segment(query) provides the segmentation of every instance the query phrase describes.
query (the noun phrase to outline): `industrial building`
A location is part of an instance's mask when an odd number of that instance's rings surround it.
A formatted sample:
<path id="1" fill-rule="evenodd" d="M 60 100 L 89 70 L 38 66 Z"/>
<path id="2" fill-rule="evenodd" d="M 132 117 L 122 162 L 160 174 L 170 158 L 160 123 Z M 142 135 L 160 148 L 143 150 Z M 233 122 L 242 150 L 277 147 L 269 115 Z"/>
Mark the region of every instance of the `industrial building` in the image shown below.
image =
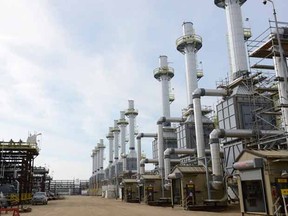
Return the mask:
<path id="1" fill-rule="evenodd" d="M 216 89 L 206 89 L 198 87 L 198 79 L 205 79 L 203 71 L 198 68 L 197 53 L 201 51 L 206 52 L 202 48 L 203 42 L 201 36 L 197 35 L 192 22 L 183 22 L 183 35 L 176 40 L 176 49 L 185 57 L 187 98 L 188 103 L 183 112 L 182 116 L 170 117 L 170 104 L 174 101 L 174 97 L 171 93 L 170 81 L 174 76 L 174 68 L 168 66 L 168 57 L 164 55 L 159 56 L 159 67 L 153 71 L 154 78 L 161 82 L 162 104 L 162 112 L 155 121 L 158 131 L 135 133 L 135 119 L 140 112 L 134 108 L 134 100 L 128 100 L 128 110 L 120 112 L 120 119 L 114 121 L 114 126 L 110 127 L 106 137 L 109 143 L 109 166 L 104 171 L 103 164 L 103 158 L 104 144 L 102 139 L 92 152 L 93 165 L 89 191 L 91 195 L 97 195 L 107 198 L 119 198 L 127 202 L 142 202 L 152 205 L 178 205 L 187 210 L 209 209 L 213 210 L 226 208 L 232 202 L 239 202 L 242 215 L 287 215 L 288 191 L 288 145 L 287 141 L 288 123 L 287 63 L 288 49 L 288 23 L 278 22 L 275 14 L 275 20 L 269 22 L 269 28 L 259 36 L 252 38 L 251 29 L 243 27 L 241 6 L 250 2 L 245 0 L 214 0 L 215 5 L 225 10 L 227 20 L 228 44 L 231 75 L 217 84 Z M 141 154 L 141 142 L 142 138 L 150 138 L 154 158 L 143 158 Z M 216 116 L 211 118 L 211 109 L 202 106 L 201 101 L 202 97 L 218 97 L 219 101 L 215 109 Z M 129 153 L 125 149 L 126 141 L 125 126 L 129 127 Z M 151 171 L 146 171 L 144 166 L 148 163 L 155 164 L 155 169 Z M 122 148 L 119 156 L 119 144 Z M 135 149 L 135 138 L 138 142 Z"/>

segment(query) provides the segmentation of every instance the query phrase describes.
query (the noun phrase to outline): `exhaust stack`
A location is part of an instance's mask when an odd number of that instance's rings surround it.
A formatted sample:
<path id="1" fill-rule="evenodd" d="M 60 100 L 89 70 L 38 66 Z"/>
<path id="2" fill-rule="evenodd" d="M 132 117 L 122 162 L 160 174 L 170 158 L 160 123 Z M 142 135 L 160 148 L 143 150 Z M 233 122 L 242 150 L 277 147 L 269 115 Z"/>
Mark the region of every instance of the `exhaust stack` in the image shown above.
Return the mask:
<path id="1" fill-rule="evenodd" d="M 247 1 L 245 0 L 214 0 L 214 2 L 219 8 L 224 8 L 226 12 L 226 16 L 228 33 L 228 40 L 229 56 L 231 68 L 231 75 L 230 82 L 244 75 L 248 72 L 247 54 L 245 46 L 244 33 L 243 25 L 242 20 L 241 6 Z"/>
<path id="2" fill-rule="evenodd" d="M 193 27 L 193 23 L 191 22 L 184 22 L 182 26 L 183 26 L 183 36 L 182 36 L 176 40 L 176 42 L 177 50 L 183 54 L 184 54 L 185 58 L 186 72 L 186 84 L 187 90 L 188 106 L 192 106 L 193 102 L 192 95 L 193 91 L 198 88 L 197 77 L 197 66 L 196 53 L 199 51 L 202 46 L 202 39 L 200 36 L 196 35 Z"/>

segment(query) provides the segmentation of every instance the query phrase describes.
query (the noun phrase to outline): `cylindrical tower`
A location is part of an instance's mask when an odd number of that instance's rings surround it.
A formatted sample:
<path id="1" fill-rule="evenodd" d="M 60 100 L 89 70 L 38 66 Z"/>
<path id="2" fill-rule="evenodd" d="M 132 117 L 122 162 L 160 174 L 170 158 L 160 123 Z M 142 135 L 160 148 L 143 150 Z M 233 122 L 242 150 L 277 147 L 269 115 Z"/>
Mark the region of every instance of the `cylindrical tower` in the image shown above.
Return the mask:
<path id="1" fill-rule="evenodd" d="M 128 123 L 125 118 L 125 111 L 120 111 L 120 118 L 117 123 L 119 128 L 120 128 L 120 135 L 121 151 L 121 156 L 123 164 L 123 171 L 126 171 L 126 167 L 124 166 L 125 162 L 124 159 L 125 161 L 126 155 L 126 128 L 128 124 Z"/>
<path id="2" fill-rule="evenodd" d="M 247 73 L 248 69 L 247 56 L 246 48 L 245 47 L 244 32 L 242 20 L 241 5 L 247 1 L 245 0 L 214 0 L 214 3 L 219 7 L 224 8 L 226 12 L 226 16 L 228 33 L 229 56 L 231 68 L 231 75 L 230 82 L 241 76 Z"/>
<path id="3" fill-rule="evenodd" d="M 104 151 L 105 147 L 103 139 L 100 139 L 100 141 L 98 145 L 99 153 L 99 159 L 100 157 L 99 163 L 100 171 L 102 174 L 103 170 L 104 156 Z"/>
<path id="4" fill-rule="evenodd" d="M 99 151 L 98 144 L 95 149 L 96 155 L 96 164 L 97 162 L 96 167 L 96 173 L 99 173 L 100 168 L 99 164 L 100 166 L 99 162 L 99 158 L 100 160 L 99 155 Z"/>
<path id="5" fill-rule="evenodd" d="M 193 26 L 192 22 L 184 22 L 183 25 L 183 36 L 177 39 L 176 42 L 177 50 L 183 54 L 184 54 L 185 58 L 186 72 L 186 80 L 187 92 L 188 106 L 192 106 L 193 102 L 192 94 L 195 89 L 198 88 L 197 79 L 197 69 L 196 54 L 198 50 L 202 47 L 202 39 L 200 36 L 196 35 Z"/>
<path id="6" fill-rule="evenodd" d="M 113 127 L 109 127 L 109 131 L 106 137 L 108 139 L 109 143 L 109 166 L 111 166 L 113 162 L 113 143 L 114 137 L 112 131 Z"/>
<path id="7" fill-rule="evenodd" d="M 159 67 L 155 69 L 154 68 L 153 74 L 154 72 L 154 78 L 161 82 L 162 88 L 162 106 L 163 116 L 169 118 L 170 116 L 170 109 L 169 90 L 169 83 L 172 77 L 173 79 L 174 75 L 174 69 L 170 67 L 168 67 L 168 61 L 167 56 L 162 55 L 162 56 L 159 57 Z"/>
<path id="8" fill-rule="evenodd" d="M 126 109 L 125 115 L 128 117 L 129 121 L 129 153 L 128 157 L 136 158 L 135 143 L 135 118 L 138 114 L 138 112 L 135 108 L 134 110 L 134 101 L 132 100 L 128 100 L 129 106 L 127 111 Z"/>
<path id="9" fill-rule="evenodd" d="M 116 120 L 114 120 L 114 126 L 112 130 L 110 131 L 113 132 L 114 140 L 114 157 L 115 163 L 117 163 L 119 158 L 119 138 L 120 128 L 119 130 L 117 123 L 119 122 Z"/>
<path id="10" fill-rule="evenodd" d="M 93 148 L 91 156 L 92 160 L 92 176 L 95 172 L 95 155 L 94 150 Z"/>

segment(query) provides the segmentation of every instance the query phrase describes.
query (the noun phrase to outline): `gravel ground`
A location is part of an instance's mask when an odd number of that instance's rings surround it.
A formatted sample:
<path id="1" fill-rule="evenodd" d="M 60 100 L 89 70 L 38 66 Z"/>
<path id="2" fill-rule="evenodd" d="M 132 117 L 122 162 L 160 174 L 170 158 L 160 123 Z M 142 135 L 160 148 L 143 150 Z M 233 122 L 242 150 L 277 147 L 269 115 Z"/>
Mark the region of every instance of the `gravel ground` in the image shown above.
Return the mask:
<path id="1" fill-rule="evenodd" d="M 132 203 L 126 203 L 119 200 L 110 200 L 99 197 L 85 196 L 68 196 L 63 200 L 49 201 L 48 205 L 40 205 L 32 206 L 32 212 L 28 213 L 21 213 L 21 215 L 30 216 L 109 216 L 113 215 L 122 216 L 162 216 L 189 216 L 193 215 L 198 216 L 222 215 L 233 216 L 240 216 L 241 214 L 238 207 L 229 207 L 226 211 L 220 212 L 207 212 L 185 211 L 180 207 L 176 207 L 173 209 L 170 207 L 158 207 L 148 206 L 144 204 Z"/>

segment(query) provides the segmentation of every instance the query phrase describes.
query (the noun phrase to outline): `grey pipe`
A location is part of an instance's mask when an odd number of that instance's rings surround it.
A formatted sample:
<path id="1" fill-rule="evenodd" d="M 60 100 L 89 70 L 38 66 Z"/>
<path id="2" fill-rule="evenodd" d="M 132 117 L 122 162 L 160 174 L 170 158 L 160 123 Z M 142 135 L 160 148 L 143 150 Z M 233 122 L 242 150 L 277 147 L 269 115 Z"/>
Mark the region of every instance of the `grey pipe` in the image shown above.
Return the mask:
<path id="1" fill-rule="evenodd" d="M 137 176 L 139 179 L 141 174 L 140 172 L 140 168 L 141 170 L 140 166 L 141 154 L 142 150 L 141 143 L 141 139 L 142 137 L 146 137 L 157 138 L 157 134 L 155 133 L 138 133 L 137 137 L 136 135 L 137 143 L 137 154 L 138 152 L 137 157 Z"/>
<path id="2" fill-rule="evenodd" d="M 278 135 L 283 134 L 283 131 L 275 130 L 246 130 L 244 129 L 234 130 L 214 129 L 210 134 L 210 141 L 209 139 L 211 154 L 212 170 L 213 176 L 213 180 L 212 184 L 211 184 L 214 189 L 218 189 L 222 188 L 223 182 L 223 173 L 221 165 L 220 154 L 220 149 L 219 138 L 230 137 L 245 138 L 255 136 L 258 134 L 263 135 Z"/>
<path id="3" fill-rule="evenodd" d="M 158 163 L 158 160 L 156 159 L 149 159 L 145 158 L 147 159 L 141 159 L 140 162 L 140 175 L 146 174 L 145 173 L 145 163 Z"/>
<path id="4" fill-rule="evenodd" d="M 205 149 L 204 134 L 202 118 L 201 101 L 201 97 L 204 96 L 224 96 L 228 95 L 226 90 L 208 89 L 201 88 L 197 88 L 193 93 L 192 95 L 193 101 L 194 115 L 195 127 L 196 139 L 197 153 L 197 157 L 201 159 L 205 157 Z"/>
<path id="5" fill-rule="evenodd" d="M 170 165 L 171 160 L 170 158 L 171 154 L 185 154 L 192 155 L 196 153 L 196 150 L 194 149 L 179 149 L 171 148 L 167 148 L 164 152 L 164 166 L 165 180 L 168 180 L 168 176 L 170 173 L 171 167 L 171 163 Z"/>

